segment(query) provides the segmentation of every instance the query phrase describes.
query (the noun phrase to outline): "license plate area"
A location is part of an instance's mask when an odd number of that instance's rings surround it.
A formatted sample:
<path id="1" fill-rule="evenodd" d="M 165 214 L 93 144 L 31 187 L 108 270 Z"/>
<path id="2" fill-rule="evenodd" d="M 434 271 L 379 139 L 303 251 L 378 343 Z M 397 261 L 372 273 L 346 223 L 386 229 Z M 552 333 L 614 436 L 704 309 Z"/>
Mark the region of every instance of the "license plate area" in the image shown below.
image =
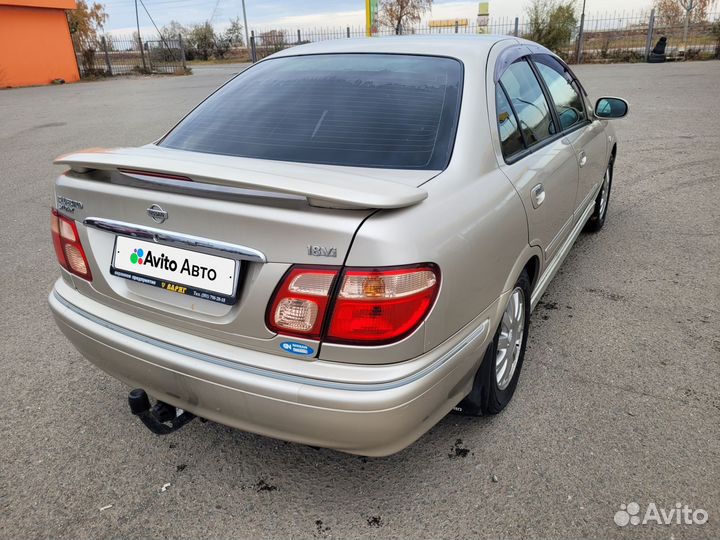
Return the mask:
<path id="1" fill-rule="evenodd" d="M 135 238 L 116 235 L 110 271 L 112 275 L 139 283 L 164 289 L 170 293 L 188 295 L 200 299 L 228 305 L 236 304 L 241 264 L 238 260 L 146 241 Z"/>

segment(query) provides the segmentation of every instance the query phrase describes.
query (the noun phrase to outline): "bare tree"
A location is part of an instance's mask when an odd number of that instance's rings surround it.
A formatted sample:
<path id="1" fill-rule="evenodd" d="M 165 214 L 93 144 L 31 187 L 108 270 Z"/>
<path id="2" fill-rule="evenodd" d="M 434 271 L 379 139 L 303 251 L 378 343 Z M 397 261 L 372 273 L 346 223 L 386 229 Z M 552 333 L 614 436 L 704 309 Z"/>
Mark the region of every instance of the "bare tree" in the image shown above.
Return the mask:
<path id="1" fill-rule="evenodd" d="M 683 39 L 683 50 L 687 51 L 687 44 L 688 28 L 693 11 L 703 12 L 703 19 L 711 0 L 677 0 L 685 12 Z"/>
<path id="2" fill-rule="evenodd" d="M 224 35 L 229 42 L 230 42 L 231 46 L 241 46 L 244 44 L 243 33 L 244 27 L 240 23 L 240 17 L 235 17 L 234 19 L 230 19 L 230 25 L 226 31 Z"/>
<path id="3" fill-rule="evenodd" d="M 432 0 L 380 0 L 378 15 L 378 21 L 380 25 L 393 29 L 395 34 L 399 35 L 403 33 L 403 28 L 406 26 L 419 23 L 423 15 L 432 8 Z"/>
<path id="4" fill-rule="evenodd" d="M 706 19 L 709 11 L 716 2 L 715 0 L 654 0 L 654 6 L 658 14 L 661 24 L 666 25 L 678 25 L 685 19 L 688 14 L 690 23 L 700 22 Z"/>
<path id="5" fill-rule="evenodd" d="M 161 34 L 164 39 L 168 41 L 173 40 L 177 40 L 179 35 L 186 39 L 189 33 L 189 29 L 183 25 L 179 22 L 173 19 L 167 25 L 163 26 L 161 30 Z"/>

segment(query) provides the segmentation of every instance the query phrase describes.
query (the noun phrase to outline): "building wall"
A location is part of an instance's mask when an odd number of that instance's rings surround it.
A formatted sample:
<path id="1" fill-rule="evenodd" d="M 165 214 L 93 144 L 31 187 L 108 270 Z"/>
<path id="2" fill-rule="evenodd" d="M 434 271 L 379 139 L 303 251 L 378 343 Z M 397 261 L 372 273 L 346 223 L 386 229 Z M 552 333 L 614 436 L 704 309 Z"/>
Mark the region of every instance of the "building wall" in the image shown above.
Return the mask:
<path id="1" fill-rule="evenodd" d="M 64 9 L 71 9 L 75 7 L 75 2 L 66 0 L 0 0 L 0 88 L 49 84 L 54 79 L 62 79 L 66 82 L 74 82 L 79 80 L 78 69 Z"/>

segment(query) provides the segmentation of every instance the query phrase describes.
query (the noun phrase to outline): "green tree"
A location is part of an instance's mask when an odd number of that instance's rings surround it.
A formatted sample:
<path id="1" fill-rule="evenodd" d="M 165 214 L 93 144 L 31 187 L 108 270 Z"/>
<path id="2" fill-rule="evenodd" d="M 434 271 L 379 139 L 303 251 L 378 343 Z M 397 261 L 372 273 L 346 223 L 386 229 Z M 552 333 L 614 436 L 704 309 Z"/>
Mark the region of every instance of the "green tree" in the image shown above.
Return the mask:
<path id="1" fill-rule="evenodd" d="M 561 53 L 569 44 L 578 21 L 575 9 L 575 0 L 533 0 L 526 9 L 529 25 L 529 32 L 524 37 L 541 44 L 557 53 Z"/>
<path id="2" fill-rule="evenodd" d="M 215 50 L 216 44 L 216 36 L 213 28 L 209 21 L 200 24 L 196 24 L 191 27 L 188 36 L 189 46 L 200 59 L 204 60 L 208 60 Z"/>
<path id="3" fill-rule="evenodd" d="M 419 23 L 423 15 L 432 8 L 432 0 L 380 0 L 378 12 L 378 21 L 380 25 L 393 29 L 396 35 L 400 35 L 407 26 Z"/>

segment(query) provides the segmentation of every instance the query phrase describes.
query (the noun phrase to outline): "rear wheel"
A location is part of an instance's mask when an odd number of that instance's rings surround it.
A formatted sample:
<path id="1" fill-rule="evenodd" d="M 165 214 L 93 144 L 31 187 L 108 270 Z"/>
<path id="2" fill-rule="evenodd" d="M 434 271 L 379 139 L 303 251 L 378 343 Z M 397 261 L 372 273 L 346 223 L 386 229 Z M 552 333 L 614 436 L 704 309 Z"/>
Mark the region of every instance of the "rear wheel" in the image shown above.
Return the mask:
<path id="1" fill-rule="evenodd" d="M 527 272 L 523 271 L 511 293 L 500 323 L 492 342 L 488 347 L 480 367 L 475 376 L 473 387 L 469 395 L 461 401 L 455 409 L 456 412 L 467 415 L 492 415 L 501 412 L 511 400 L 517 385 L 525 353 L 530 310 L 530 282 Z"/>
<path id="2" fill-rule="evenodd" d="M 585 226 L 585 230 L 589 232 L 597 232 L 603 228 L 606 218 L 610 194 L 612 182 L 612 163 L 609 165 L 603 178 L 603 182 L 595 201 L 595 208 L 593 213 Z"/>

